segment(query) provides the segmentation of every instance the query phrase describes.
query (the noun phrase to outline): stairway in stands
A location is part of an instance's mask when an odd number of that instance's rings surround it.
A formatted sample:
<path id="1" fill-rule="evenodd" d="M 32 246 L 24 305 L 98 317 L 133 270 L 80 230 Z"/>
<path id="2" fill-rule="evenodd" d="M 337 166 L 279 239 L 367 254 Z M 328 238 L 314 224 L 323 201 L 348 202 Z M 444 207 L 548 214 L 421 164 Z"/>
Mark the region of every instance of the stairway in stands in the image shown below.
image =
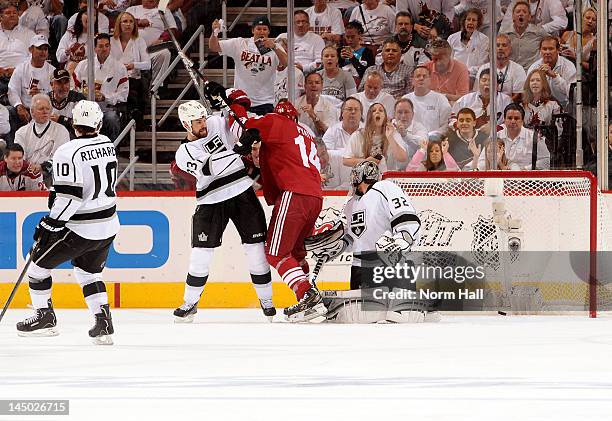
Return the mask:
<path id="1" fill-rule="evenodd" d="M 157 184 L 153 183 L 152 177 L 151 150 L 151 140 L 152 136 L 150 128 L 145 131 L 136 131 L 136 153 L 139 157 L 139 161 L 135 165 L 135 190 L 175 190 L 169 174 L 169 167 L 175 152 L 184 137 L 184 132 L 181 128 L 175 108 L 171 115 L 157 130 Z M 164 89 L 160 91 L 155 118 L 158 122 L 190 80 L 187 72 L 180 62 L 175 71 L 167 81 Z M 257 0 L 242 15 L 238 23 L 227 37 L 251 37 L 250 24 L 254 17 L 266 14 L 266 1 Z M 221 56 L 214 54 L 208 55 L 208 37 L 211 28 L 206 27 L 205 58 L 208 62 L 203 74 L 209 79 L 223 84 L 223 73 Z M 286 2 L 272 0 L 271 19 L 273 27 L 271 36 L 274 37 L 286 31 L 287 20 L 286 13 Z M 244 1 L 233 0 L 228 2 L 227 11 L 228 25 L 237 17 L 244 5 Z M 129 149 L 129 139 L 124 139 L 119 147 L 120 155 L 120 171 L 127 166 Z M 233 86 L 234 73 L 232 60 L 228 58 L 227 87 Z M 302 9 L 312 5 L 311 0 L 298 0 L 295 5 L 296 9 Z M 198 66 L 198 42 L 196 40 L 190 56 Z M 192 88 L 184 98 L 183 102 L 190 99 L 197 99 L 197 93 Z M 119 185 L 120 190 L 128 190 L 128 176 L 126 176 Z M 145 123 L 150 124 L 151 113 L 148 102 L 145 118 Z M 219 18 L 221 13 L 219 8 Z"/>

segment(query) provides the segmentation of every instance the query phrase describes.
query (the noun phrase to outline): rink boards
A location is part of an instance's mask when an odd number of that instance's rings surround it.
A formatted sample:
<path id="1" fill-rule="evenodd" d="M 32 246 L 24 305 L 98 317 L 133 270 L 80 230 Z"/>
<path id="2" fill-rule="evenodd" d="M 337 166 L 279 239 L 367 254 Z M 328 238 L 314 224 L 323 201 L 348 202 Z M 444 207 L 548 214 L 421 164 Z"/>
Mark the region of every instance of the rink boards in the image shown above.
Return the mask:
<path id="1" fill-rule="evenodd" d="M 195 204 L 192 193 L 158 192 L 121 193 L 117 207 L 122 228 L 113 245 L 104 274 L 112 306 L 128 308 L 153 307 L 174 307 L 182 301 L 183 285 L 189 261 L 191 232 L 190 223 Z M 0 193 L 0 293 L 3 301 L 7 297 L 23 267 L 36 223 L 46 212 L 46 196 L 39 193 Z M 236 231 L 230 222 L 225 234 L 222 247 L 217 250 L 211 267 L 202 307 L 257 307 L 258 302 L 250 282 L 245 257 Z M 80 287 L 74 282 L 71 266 L 67 263 L 54 273 L 53 297 L 56 307 L 73 308 L 85 307 Z M 324 288 L 339 289 L 348 287 L 350 256 L 346 255 L 324 268 L 318 282 Z M 323 206 L 325 219 L 333 219 L 346 200 L 346 192 L 327 192 Z M 293 294 L 274 273 L 275 305 L 284 306 L 294 302 Z M 29 300 L 26 281 L 14 300 L 14 307 L 26 307 Z M 606 194 L 605 198 L 608 208 L 612 208 L 612 195 Z M 272 209 L 260 198 L 269 219 Z"/>

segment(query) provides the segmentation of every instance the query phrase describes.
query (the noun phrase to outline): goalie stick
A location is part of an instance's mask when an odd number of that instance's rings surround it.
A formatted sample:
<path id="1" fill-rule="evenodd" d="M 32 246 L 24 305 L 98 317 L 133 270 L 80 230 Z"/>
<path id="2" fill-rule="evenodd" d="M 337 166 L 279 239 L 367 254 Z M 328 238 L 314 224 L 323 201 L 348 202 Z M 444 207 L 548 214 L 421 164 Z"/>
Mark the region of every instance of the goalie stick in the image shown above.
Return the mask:
<path id="1" fill-rule="evenodd" d="M 32 261 L 32 253 L 34 249 L 35 245 L 30 249 L 26 263 L 23 269 L 6 302 L 0 314 L 0 322 L 1 322 L 17 291 Z"/>
<path id="2" fill-rule="evenodd" d="M 200 97 L 209 113 L 212 114 L 212 109 L 203 92 L 203 88 L 208 82 L 206 78 L 194 64 L 193 61 L 186 56 L 174 34 L 170 28 L 165 15 L 170 0 L 160 0 L 158 7 L 158 11 L 166 32 L 168 33 L 176 49 L 181 60 L 197 90 Z M 229 106 L 225 99 L 221 97 L 215 97 L 227 107 L 229 113 L 244 131 L 248 130 L 245 125 Z M 202 85 L 199 83 L 198 78 L 202 81 Z"/>

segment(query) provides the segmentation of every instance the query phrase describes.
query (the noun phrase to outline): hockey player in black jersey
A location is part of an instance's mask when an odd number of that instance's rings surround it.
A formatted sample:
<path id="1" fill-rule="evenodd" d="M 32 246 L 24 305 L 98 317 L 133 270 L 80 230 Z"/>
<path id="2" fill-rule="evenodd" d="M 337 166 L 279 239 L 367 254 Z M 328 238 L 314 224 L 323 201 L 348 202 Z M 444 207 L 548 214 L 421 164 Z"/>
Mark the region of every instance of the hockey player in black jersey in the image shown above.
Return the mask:
<path id="1" fill-rule="evenodd" d="M 56 196 L 51 205 L 49 214 L 41 219 L 34 233 L 35 244 L 32 252 L 32 262 L 28 269 L 29 289 L 35 315 L 17 324 L 19 336 L 52 336 L 58 334 L 56 317 L 51 303 L 52 269 L 69 260 L 74 267 L 74 275 L 81 287 L 88 307 L 95 318 L 95 325 L 88 332 L 95 344 L 109 345 L 113 343 L 111 336 L 114 332 L 110 313 L 106 288 L 101 275 L 105 265 L 111 244 L 119 229 L 119 223 L 116 211 L 116 198 L 115 187 L 117 176 L 117 163 L 115 147 L 108 137 L 98 134 L 104 117 L 98 103 L 83 100 L 77 103 L 72 111 L 73 123 L 77 138 L 59 147 L 53 157 L 53 185 Z"/>

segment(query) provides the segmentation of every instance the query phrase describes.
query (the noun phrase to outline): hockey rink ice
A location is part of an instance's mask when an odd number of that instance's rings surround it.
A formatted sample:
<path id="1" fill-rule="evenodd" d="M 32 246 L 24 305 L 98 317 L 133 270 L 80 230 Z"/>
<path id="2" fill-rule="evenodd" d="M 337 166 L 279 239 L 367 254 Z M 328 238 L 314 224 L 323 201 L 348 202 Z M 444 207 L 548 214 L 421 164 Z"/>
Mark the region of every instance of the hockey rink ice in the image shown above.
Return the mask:
<path id="1" fill-rule="evenodd" d="M 115 346 L 93 346 L 86 334 L 94 318 L 85 310 L 56 310 L 60 336 L 42 338 L 22 338 L 17 336 L 14 323 L 32 314 L 30 310 L 9 310 L 0 326 L 0 399 L 70 399 L 70 416 L 0 416 L 0 420 L 269 420 L 556 420 L 612 420 L 612 316 L 606 315 L 595 320 L 582 316 L 446 316 L 439 324 L 387 325 L 298 325 L 267 322 L 259 310 L 200 310 L 193 324 L 174 324 L 170 310 L 114 310 Z"/>

